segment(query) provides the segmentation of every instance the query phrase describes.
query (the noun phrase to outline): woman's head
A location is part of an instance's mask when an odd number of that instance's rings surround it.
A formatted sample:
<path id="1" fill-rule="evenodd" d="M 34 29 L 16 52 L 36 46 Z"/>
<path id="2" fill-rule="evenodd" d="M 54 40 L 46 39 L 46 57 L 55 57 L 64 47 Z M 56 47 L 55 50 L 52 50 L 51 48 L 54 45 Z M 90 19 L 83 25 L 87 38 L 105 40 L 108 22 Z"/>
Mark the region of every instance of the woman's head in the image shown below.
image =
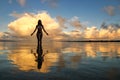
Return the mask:
<path id="1" fill-rule="evenodd" d="M 42 22 L 41 20 L 38 20 L 38 25 L 43 23 Z"/>

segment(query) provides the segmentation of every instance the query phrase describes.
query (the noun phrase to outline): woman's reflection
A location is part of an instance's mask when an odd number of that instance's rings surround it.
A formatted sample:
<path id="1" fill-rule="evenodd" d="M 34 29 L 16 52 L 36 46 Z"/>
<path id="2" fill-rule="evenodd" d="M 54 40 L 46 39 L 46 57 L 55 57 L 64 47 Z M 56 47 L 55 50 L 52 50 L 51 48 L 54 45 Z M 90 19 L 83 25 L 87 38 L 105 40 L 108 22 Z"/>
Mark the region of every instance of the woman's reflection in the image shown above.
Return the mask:
<path id="1" fill-rule="evenodd" d="M 42 65 L 42 63 L 44 59 L 43 56 L 44 58 L 42 46 L 41 45 L 37 47 L 37 52 L 38 56 L 37 59 L 38 64 L 37 68 L 40 69 Z"/>
<path id="2" fill-rule="evenodd" d="M 37 46 L 36 53 L 34 53 L 35 58 L 37 59 L 35 60 L 37 62 L 37 67 L 38 69 L 41 69 L 42 64 L 44 60 L 43 49 L 42 49 L 42 45 L 39 45 Z M 37 54 L 36 54 L 37 53 Z"/>

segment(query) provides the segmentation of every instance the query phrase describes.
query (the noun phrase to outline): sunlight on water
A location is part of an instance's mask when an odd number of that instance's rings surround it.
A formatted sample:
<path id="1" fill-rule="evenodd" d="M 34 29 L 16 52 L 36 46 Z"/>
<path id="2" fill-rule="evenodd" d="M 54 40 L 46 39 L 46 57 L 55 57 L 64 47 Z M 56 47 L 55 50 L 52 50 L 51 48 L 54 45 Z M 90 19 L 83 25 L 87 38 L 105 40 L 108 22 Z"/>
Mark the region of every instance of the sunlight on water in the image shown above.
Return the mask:
<path id="1" fill-rule="evenodd" d="M 36 75 L 44 73 L 43 74 L 48 77 L 46 79 L 50 80 L 48 79 L 50 78 L 55 79 L 57 78 L 63 80 L 74 80 L 72 79 L 78 80 L 82 79 L 85 80 L 94 79 L 99 80 L 103 79 L 103 80 L 107 79 L 116 80 L 120 79 L 119 77 L 120 75 L 120 43 L 113 42 L 111 43 L 104 43 L 96 42 L 84 43 L 64 42 L 57 42 L 43 43 L 43 45 L 42 47 L 44 56 L 41 65 L 40 63 L 37 59 L 38 54 L 37 53 L 37 48 L 36 44 L 32 43 L 27 43 L 9 42 L 5 42 L 7 43 L 0 42 L 0 61 L 2 66 L 0 68 L 0 72 L 2 72 L 6 73 L 10 75 L 9 77 L 13 76 L 13 74 L 11 71 L 13 70 L 16 75 L 17 75 L 16 78 L 18 78 L 25 79 L 17 76 L 20 75 L 31 75 L 31 72 L 35 72 L 36 76 L 32 76 L 32 77 L 27 79 L 31 80 L 37 76 L 37 78 L 42 78 Z M 8 72 L 7 70 L 3 71 L 7 66 Z M 0 79 L 4 79 L 8 80 L 4 77 Z M 39 70 L 38 67 L 38 66 L 41 66 Z M 3 76 L 4 76 L 4 74 L 0 74 Z M 27 74 L 24 73 L 27 72 Z M 10 72 L 9 70 L 10 68 Z"/>

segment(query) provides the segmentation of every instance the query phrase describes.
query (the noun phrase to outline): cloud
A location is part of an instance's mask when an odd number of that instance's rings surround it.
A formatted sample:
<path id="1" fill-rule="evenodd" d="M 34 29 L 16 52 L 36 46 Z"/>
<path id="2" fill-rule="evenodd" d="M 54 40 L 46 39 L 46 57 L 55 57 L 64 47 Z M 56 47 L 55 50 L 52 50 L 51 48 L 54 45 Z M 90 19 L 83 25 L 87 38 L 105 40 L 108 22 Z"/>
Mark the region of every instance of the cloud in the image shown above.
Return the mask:
<path id="1" fill-rule="evenodd" d="M 111 16 L 115 16 L 120 14 L 120 5 L 116 6 L 107 6 L 103 8 L 104 12 L 105 12 L 109 15 Z"/>
<path id="2" fill-rule="evenodd" d="M 72 18 L 71 19 L 69 22 L 71 25 L 72 26 L 78 29 L 83 27 L 82 26 L 82 25 L 79 20 L 79 17 L 75 16 Z"/>
<path id="3" fill-rule="evenodd" d="M 65 28 L 65 29 L 69 27 L 70 26 L 77 29 L 82 29 L 84 25 L 85 28 L 84 24 L 81 23 L 79 19 L 79 17 L 75 16 L 69 19 L 67 19 L 61 16 L 57 16 L 56 18 L 61 27 Z"/>
<path id="4" fill-rule="evenodd" d="M 8 39 L 10 34 L 7 32 L 0 32 L 0 39 L 4 40 Z"/>
<path id="5" fill-rule="evenodd" d="M 104 10 L 108 15 L 113 16 L 115 15 L 115 7 L 113 6 L 106 6 L 108 7 L 104 7 Z"/>
<path id="6" fill-rule="evenodd" d="M 19 18 L 25 15 L 23 14 L 19 14 L 15 11 L 14 11 L 10 14 L 9 15 L 16 18 Z"/>
<path id="7" fill-rule="evenodd" d="M 56 19 L 57 19 L 59 24 L 60 24 L 60 27 L 67 28 L 65 24 L 66 24 L 67 20 L 68 19 L 66 19 L 61 16 L 57 16 Z"/>
<path id="8" fill-rule="evenodd" d="M 20 5 L 20 6 L 24 7 L 22 6 L 25 6 L 26 2 L 26 0 L 16 0 Z M 11 4 L 13 3 L 13 0 L 8 0 L 8 3 Z"/>
<path id="9" fill-rule="evenodd" d="M 25 6 L 26 0 L 17 0 L 18 2 L 21 6 Z"/>
<path id="10" fill-rule="evenodd" d="M 119 34 L 120 32 L 120 25 L 116 24 L 111 24 L 107 25 L 106 24 L 102 25 L 102 26 L 100 30 L 100 38 L 102 38 L 115 39 L 120 38 Z"/>
<path id="11" fill-rule="evenodd" d="M 3 32 L 0 32 L 0 37 L 1 39 L 4 34 Z"/>
<path id="12" fill-rule="evenodd" d="M 37 13 L 25 13 L 19 14 L 15 12 L 11 13 L 11 16 L 16 17 L 16 19 L 8 24 L 8 28 L 14 33 L 10 34 L 8 35 L 10 35 L 15 38 L 15 37 L 20 38 L 26 37 L 30 37 L 30 35 L 33 31 L 34 30 L 36 25 L 37 25 L 38 20 L 41 19 L 44 26 L 46 30 L 49 34 L 49 37 L 47 38 L 45 35 L 43 39 L 49 38 L 49 39 L 56 40 L 87 40 L 91 39 L 93 40 L 98 39 L 102 40 L 103 39 L 120 39 L 120 35 L 119 37 L 120 31 L 120 25 L 116 24 L 106 24 L 104 23 L 102 24 L 100 29 L 97 28 L 97 26 L 93 26 L 89 27 L 88 26 L 84 26 L 84 24 L 82 24 L 77 16 L 73 17 L 69 19 L 67 19 L 61 16 L 53 17 L 51 17 L 51 16 L 48 12 L 44 11 Z"/>
<path id="13" fill-rule="evenodd" d="M 32 17 L 35 17 L 35 14 L 33 13 L 26 13 L 28 12 L 24 13 L 20 13 L 22 14 L 15 12 L 17 11 L 14 11 L 10 14 L 8 15 L 11 16 L 15 18 L 19 18 L 23 17 L 23 16 L 28 14 L 29 15 Z"/>
<path id="14" fill-rule="evenodd" d="M 84 37 L 84 38 L 93 39 L 98 38 L 99 34 L 99 33 L 98 29 L 94 26 L 90 28 L 86 28 L 84 31 L 84 35 L 83 33 Z"/>
<path id="15" fill-rule="evenodd" d="M 106 24 L 107 28 L 102 28 L 98 29 L 96 26 L 88 27 L 82 31 L 80 30 L 75 30 L 67 32 L 64 32 L 62 36 L 65 36 L 61 39 L 66 40 L 73 40 L 71 41 L 78 40 L 119 40 L 120 38 L 120 34 L 119 36 L 120 32 L 120 25 L 116 25 L 112 24 L 113 25 L 107 25 Z"/>
<path id="16" fill-rule="evenodd" d="M 120 4 L 118 7 L 120 11 Z"/>
<path id="17" fill-rule="evenodd" d="M 30 36 L 31 32 L 32 33 L 36 26 L 39 19 L 41 19 L 44 26 L 46 30 L 50 35 L 49 37 L 52 38 L 56 37 L 61 31 L 61 29 L 58 23 L 59 22 L 56 22 L 55 18 L 53 18 L 46 12 L 44 11 L 36 14 L 30 13 L 23 13 L 22 16 L 18 18 L 12 22 L 11 21 L 8 25 L 8 28 L 13 32 L 15 33 L 13 34 L 17 34 L 15 35 L 21 37 Z M 14 15 L 15 17 L 17 16 L 15 15 Z"/>
<path id="18" fill-rule="evenodd" d="M 19 40 L 22 38 L 17 38 L 15 35 L 10 32 L 0 32 L 0 40 L 14 40 L 12 41 L 16 40 L 16 37 L 18 41 Z"/>
<path id="19" fill-rule="evenodd" d="M 58 0 L 41 0 L 41 2 L 47 4 L 51 7 L 57 7 L 58 3 Z"/>
<path id="20" fill-rule="evenodd" d="M 12 0 L 8 0 L 8 3 L 11 4 L 12 4 Z"/>
<path id="21" fill-rule="evenodd" d="M 82 37 L 82 32 L 81 32 L 78 30 L 73 30 L 69 32 L 66 32 L 64 33 L 68 36 L 63 38 L 65 38 L 65 40 L 77 40 L 82 39 L 83 35 Z"/>

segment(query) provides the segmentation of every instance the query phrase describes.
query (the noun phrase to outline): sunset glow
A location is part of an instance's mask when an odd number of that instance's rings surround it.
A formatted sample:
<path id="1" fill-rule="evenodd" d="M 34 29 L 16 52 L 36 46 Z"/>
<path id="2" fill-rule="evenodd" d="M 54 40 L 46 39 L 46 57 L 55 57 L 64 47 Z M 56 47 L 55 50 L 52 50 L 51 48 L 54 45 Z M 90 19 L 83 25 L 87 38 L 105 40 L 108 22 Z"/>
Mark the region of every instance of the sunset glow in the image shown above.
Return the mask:
<path id="1" fill-rule="evenodd" d="M 34 1 L 22 0 L 15 0 L 17 1 L 11 0 L 7 0 L 9 1 L 4 1 L 2 2 L 6 5 L 0 5 L 2 11 L 4 9 L 7 11 L 3 11 L 3 16 L 1 13 L 0 18 L 0 20 L 3 22 L 0 22 L 1 26 L 0 35 L 0 39 L 5 40 L 5 39 L 10 40 L 14 40 L 14 38 L 15 36 L 21 38 L 25 37 L 29 37 L 31 33 L 34 29 L 36 25 L 38 20 L 41 19 L 44 26 L 50 35 L 49 35 L 48 39 L 57 40 L 73 40 L 71 41 L 78 40 L 76 41 L 83 40 L 103 40 L 101 39 L 110 40 L 119 40 L 120 38 L 120 19 L 119 21 L 120 15 L 119 16 L 120 10 L 120 2 L 117 0 L 93 1 L 95 0 L 90 1 L 86 1 L 80 0 L 70 1 L 68 5 L 67 2 L 68 1 L 50 0 L 37 0 L 33 2 Z M 66 6 L 67 4 L 68 8 L 73 8 L 70 10 L 68 10 Z M 89 4 L 87 5 L 85 7 L 85 4 Z M 77 5 L 75 6 L 70 6 L 72 5 Z M 8 19 L 5 17 L 8 16 Z M 30 4 L 33 3 L 33 5 Z M 8 6 L 9 8 L 9 9 L 7 8 Z M 1 19 L 5 18 L 4 19 L 4 20 Z M 5 33 L 6 31 L 7 33 L 7 34 Z M 108 5 L 105 4 L 107 3 Z M 13 5 L 16 4 L 18 5 Z M 6 7 L 4 6 L 7 5 Z M 27 39 L 30 40 L 32 39 Z"/>

